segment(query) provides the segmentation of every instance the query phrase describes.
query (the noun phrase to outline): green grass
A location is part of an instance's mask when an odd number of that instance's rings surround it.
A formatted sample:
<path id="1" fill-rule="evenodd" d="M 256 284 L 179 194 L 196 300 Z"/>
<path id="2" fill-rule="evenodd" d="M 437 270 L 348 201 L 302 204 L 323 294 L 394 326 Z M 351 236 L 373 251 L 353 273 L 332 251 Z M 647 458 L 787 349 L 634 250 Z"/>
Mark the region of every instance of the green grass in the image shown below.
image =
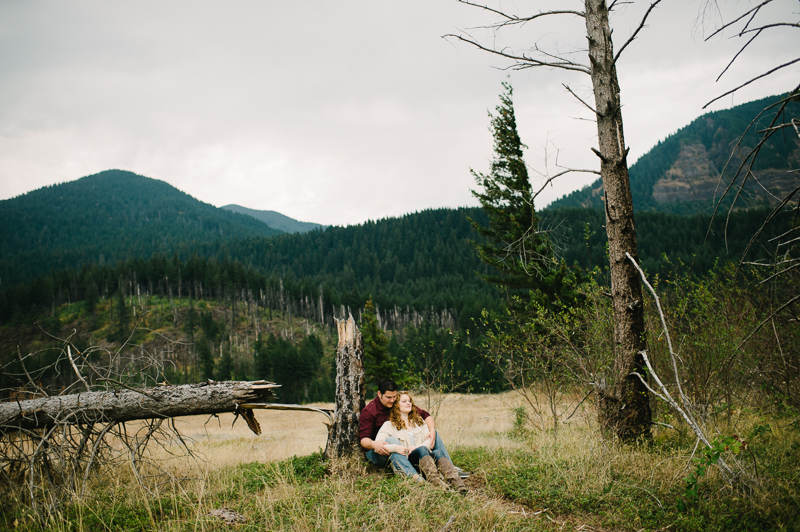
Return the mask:
<path id="1" fill-rule="evenodd" d="M 54 530 L 75 531 L 228 530 L 231 526 L 208 514 L 212 509 L 229 508 L 246 517 L 247 522 L 235 527 L 239 530 L 371 530 L 436 531 L 442 528 L 453 515 L 452 530 L 574 530 L 585 524 L 599 530 L 759 531 L 796 530 L 795 517 L 799 512 L 798 435 L 790 430 L 778 436 L 768 433 L 752 443 L 761 466 L 761 488 L 748 492 L 731 488 L 718 474 L 703 478 L 697 499 L 687 500 L 679 466 L 661 470 L 661 462 L 678 462 L 673 440 L 662 438 L 650 446 L 623 447 L 606 441 L 603 445 L 587 442 L 588 452 L 577 455 L 564 444 L 541 445 L 541 441 L 531 442 L 531 448 L 519 450 L 462 447 L 453 450 L 454 461 L 474 473 L 468 481 L 472 492 L 466 497 L 376 471 L 355 460 L 327 463 L 319 453 L 275 463 L 252 463 L 216 471 L 185 492 L 176 489 L 162 495 L 147 495 L 134 484 L 100 489 L 85 500 L 65 504 L 56 520 L 41 526 L 34 522 L 23 507 L 5 508 L 0 528 L 27 531 Z"/>

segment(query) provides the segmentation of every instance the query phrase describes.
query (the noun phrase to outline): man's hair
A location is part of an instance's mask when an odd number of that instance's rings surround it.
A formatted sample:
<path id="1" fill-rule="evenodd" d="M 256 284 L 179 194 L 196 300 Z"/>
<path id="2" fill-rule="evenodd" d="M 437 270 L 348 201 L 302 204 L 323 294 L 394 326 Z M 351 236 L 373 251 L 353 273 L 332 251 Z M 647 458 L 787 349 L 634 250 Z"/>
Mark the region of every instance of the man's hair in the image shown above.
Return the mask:
<path id="1" fill-rule="evenodd" d="M 379 391 L 381 395 L 385 394 L 388 391 L 397 391 L 397 385 L 393 380 L 389 379 L 382 379 L 379 384 Z"/>

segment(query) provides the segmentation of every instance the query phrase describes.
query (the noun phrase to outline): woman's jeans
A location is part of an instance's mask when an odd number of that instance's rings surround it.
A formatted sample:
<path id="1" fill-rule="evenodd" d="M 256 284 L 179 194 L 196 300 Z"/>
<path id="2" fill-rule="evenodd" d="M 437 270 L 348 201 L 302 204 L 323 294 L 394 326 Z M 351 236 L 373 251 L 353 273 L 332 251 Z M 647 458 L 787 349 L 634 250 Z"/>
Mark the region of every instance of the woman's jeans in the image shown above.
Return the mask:
<path id="1" fill-rule="evenodd" d="M 385 467 L 387 462 L 391 464 L 393 471 L 397 474 L 404 474 L 408 476 L 413 476 L 417 474 L 417 470 L 407 456 L 396 453 L 392 453 L 388 456 L 379 454 L 373 450 L 370 450 L 365 453 L 368 460 L 372 463 L 380 467 Z M 436 431 L 436 441 L 433 449 L 429 453 L 436 462 L 441 458 L 446 458 L 450 461 L 450 456 L 445 447 L 439 435 L 439 431 Z M 393 444 L 401 444 L 397 438 L 390 437 L 386 439 L 386 443 Z M 420 449 L 415 449 L 410 455 L 417 453 L 416 464 L 422 455 Z"/>

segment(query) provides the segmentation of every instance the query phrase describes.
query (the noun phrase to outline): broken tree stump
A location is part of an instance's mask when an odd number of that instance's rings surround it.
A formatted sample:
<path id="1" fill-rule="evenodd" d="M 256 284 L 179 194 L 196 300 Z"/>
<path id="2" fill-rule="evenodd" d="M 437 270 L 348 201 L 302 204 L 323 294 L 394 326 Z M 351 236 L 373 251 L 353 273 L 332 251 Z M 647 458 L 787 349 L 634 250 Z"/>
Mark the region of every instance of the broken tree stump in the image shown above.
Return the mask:
<path id="1" fill-rule="evenodd" d="M 361 334 L 351 314 L 347 320 L 336 320 L 339 338 L 336 356 L 336 384 L 335 407 L 332 423 L 329 430 L 325 456 L 328 459 L 349 455 L 359 449 L 359 415 L 364 406 L 365 393 L 363 359 L 364 353 Z"/>
<path id="2" fill-rule="evenodd" d="M 243 411 L 238 408 L 239 404 L 261 402 L 274 399 L 273 389 L 280 385 L 263 381 L 228 381 L 174 386 L 165 385 L 138 390 L 129 388 L 118 390 L 95 391 L 19 401 L 0 403 L 0 434 L 23 430 L 44 429 L 58 424 L 87 425 L 98 423 L 123 422 L 137 420 L 230 412 L 243 414 L 250 427 L 257 435 L 261 429 L 252 414 L 252 410 Z"/>

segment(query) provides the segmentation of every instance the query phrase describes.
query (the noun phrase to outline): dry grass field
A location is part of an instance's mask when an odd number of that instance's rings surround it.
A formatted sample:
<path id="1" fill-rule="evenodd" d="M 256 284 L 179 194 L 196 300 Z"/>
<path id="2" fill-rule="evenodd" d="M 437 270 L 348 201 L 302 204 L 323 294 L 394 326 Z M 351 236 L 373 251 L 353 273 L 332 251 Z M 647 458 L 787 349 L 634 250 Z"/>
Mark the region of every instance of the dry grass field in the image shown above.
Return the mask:
<path id="1" fill-rule="evenodd" d="M 191 448 L 196 451 L 207 471 L 253 462 L 277 462 L 296 456 L 306 456 L 325 448 L 327 434 L 326 417 L 314 412 L 294 412 L 274 410 L 255 410 L 263 433 L 257 436 L 250 431 L 241 418 L 233 425 L 234 415 L 180 417 L 175 423 L 184 437 L 191 441 Z M 453 394 L 432 396 L 430 402 L 426 396 L 415 397 L 416 404 L 434 413 L 437 429 L 448 447 L 501 447 L 513 449 L 522 448 L 524 444 L 508 436 L 514 420 L 513 408 L 521 406 L 522 402 L 516 393 L 509 392 L 501 395 L 469 395 Z M 319 403 L 312 405 L 333 409 L 333 404 Z"/>

